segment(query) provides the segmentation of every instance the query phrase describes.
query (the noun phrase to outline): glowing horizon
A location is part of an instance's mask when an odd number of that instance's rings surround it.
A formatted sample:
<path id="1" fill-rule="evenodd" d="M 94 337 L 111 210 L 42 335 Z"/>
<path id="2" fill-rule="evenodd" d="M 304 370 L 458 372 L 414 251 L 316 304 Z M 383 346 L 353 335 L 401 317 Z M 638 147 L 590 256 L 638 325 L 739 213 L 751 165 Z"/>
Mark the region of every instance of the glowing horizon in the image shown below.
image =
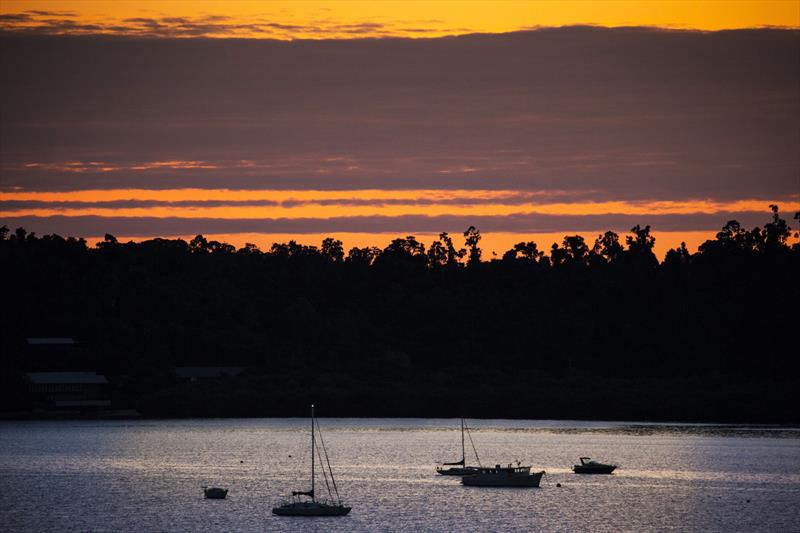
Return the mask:
<path id="1" fill-rule="evenodd" d="M 263 233 L 202 233 L 203 237 L 210 241 L 216 241 L 233 245 L 238 249 L 248 244 L 254 244 L 263 252 L 269 251 L 273 243 L 286 243 L 293 241 L 302 245 L 320 247 L 322 239 L 331 238 L 341 240 L 346 254 L 351 248 L 376 247 L 383 249 L 395 238 L 404 238 L 409 235 L 401 233 L 325 232 L 301 234 Z M 482 232 L 482 238 L 479 245 L 483 252 L 482 261 L 502 258 L 503 253 L 519 242 L 536 242 L 539 250 L 549 256 L 552 243 L 556 243 L 560 246 L 565 236 L 581 235 L 587 244 L 591 248 L 596 238 L 607 230 L 599 230 L 592 231 L 578 231 L 531 233 L 493 232 Z M 655 238 L 654 253 L 660 262 L 669 250 L 677 248 L 684 242 L 690 254 L 696 252 L 700 244 L 714 238 L 718 230 L 707 231 L 672 232 L 655 230 L 650 233 Z M 133 242 L 142 242 L 156 238 L 173 239 L 181 239 L 188 242 L 196 236 L 194 233 L 157 236 L 114 235 L 120 243 Z M 432 241 L 439 239 L 439 232 L 417 232 L 412 235 L 428 249 Z M 460 232 L 452 232 L 450 236 L 457 247 L 463 247 L 463 238 Z M 93 247 L 104 240 L 103 235 L 85 238 L 88 246 Z M 619 232 L 620 241 L 624 246 L 626 232 Z"/>
<path id="2" fill-rule="evenodd" d="M 165 37 L 260 38 L 284 40 L 307 39 L 343 39 L 385 37 L 437 37 L 478 33 L 504 33 L 535 28 L 586 25 L 609 27 L 640 26 L 708 31 L 731 29 L 773 27 L 800 28 L 800 10 L 794 1 L 687 2 L 671 0 L 649 1 L 592 1 L 578 0 L 558 2 L 393 2 L 385 1 L 295 2 L 199 1 L 195 2 L 163 1 L 156 4 L 127 1 L 116 2 L 39 0 L 8 0 L 0 6 L 3 27 L 8 30 L 64 34 L 132 35 Z"/>

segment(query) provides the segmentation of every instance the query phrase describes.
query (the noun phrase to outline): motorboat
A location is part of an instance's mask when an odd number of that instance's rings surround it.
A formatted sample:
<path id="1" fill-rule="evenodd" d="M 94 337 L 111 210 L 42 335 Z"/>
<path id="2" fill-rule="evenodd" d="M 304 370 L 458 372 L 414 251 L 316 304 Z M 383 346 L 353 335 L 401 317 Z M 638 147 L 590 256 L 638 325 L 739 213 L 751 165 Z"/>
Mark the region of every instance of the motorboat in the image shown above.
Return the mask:
<path id="1" fill-rule="evenodd" d="M 280 516 L 345 516 L 351 511 L 351 507 L 342 503 L 335 480 L 320 428 L 314 414 L 314 407 L 312 403 L 311 408 L 311 488 L 307 491 L 292 491 L 290 500 L 282 503 L 272 509 L 273 514 Z M 319 459 L 323 472 L 323 476 L 328 495 L 328 499 L 318 499 L 315 489 L 316 467 L 315 455 L 319 455 Z M 319 437 L 319 446 L 316 444 Z M 325 462 L 322 461 L 324 453 Z"/>
<path id="2" fill-rule="evenodd" d="M 446 462 L 436 467 L 436 472 L 441 475 L 454 476 L 462 476 L 474 474 L 479 470 L 480 462 L 467 426 L 466 428 L 463 417 L 461 420 L 461 433 L 462 455 L 461 460 L 454 462 Z M 469 437 L 477 461 L 479 465 L 478 467 L 466 465 L 465 444 L 465 431 Z"/>
<path id="3" fill-rule="evenodd" d="M 228 489 L 225 489 L 217 487 L 211 487 L 203 486 L 204 496 L 207 499 L 225 499 L 228 493 Z"/>
<path id="4" fill-rule="evenodd" d="M 545 473 L 544 471 L 530 473 L 531 466 L 523 466 L 518 462 L 516 465 L 510 464 L 504 467 L 499 464 L 492 468 L 488 467 L 479 467 L 475 473 L 462 477 L 462 484 L 468 486 L 497 487 L 539 487 L 541 479 Z"/>
<path id="5" fill-rule="evenodd" d="M 580 457 L 580 464 L 573 465 L 573 472 L 579 474 L 611 474 L 618 466 L 616 465 L 600 463 L 592 460 L 588 457 Z"/>

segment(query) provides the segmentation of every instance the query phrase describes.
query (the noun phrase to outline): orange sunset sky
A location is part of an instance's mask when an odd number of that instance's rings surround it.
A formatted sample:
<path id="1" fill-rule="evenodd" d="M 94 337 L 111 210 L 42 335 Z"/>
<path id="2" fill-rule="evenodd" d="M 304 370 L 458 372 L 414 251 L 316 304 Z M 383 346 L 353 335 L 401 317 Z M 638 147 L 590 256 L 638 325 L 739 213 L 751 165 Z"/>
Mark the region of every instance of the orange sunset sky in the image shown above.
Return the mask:
<path id="1" fill-rule="evenodd" d="M 536 240 L 544 249 L 568 234 L 581 233 L 589 241 L 608 228 L 623 234 L 636 224 L 653 226 L 658 256 L 684 240 L 692 250 L 734 217 L 748 227 L 768 221 L 768 204 L 777 203 L 787 219 L 800 205 L 800 1 L 729 2 L 635 1 L 499 2 L 188 2 L 4 1 L 0 6 L 0 38 L 3 66 L 0 137 L 0 226 L 86 237 L 91 243 L 111 232 L 121 239 L 205 235 L 237 245 L 291 240 L 313 245 L 333 235 L 349 246 L 386 245 L 394 237 L 414 234 L 427 244 L 440 230 L 458 234 L 471 224 L 481 229 L 487 259 L 523 240 Z"/>

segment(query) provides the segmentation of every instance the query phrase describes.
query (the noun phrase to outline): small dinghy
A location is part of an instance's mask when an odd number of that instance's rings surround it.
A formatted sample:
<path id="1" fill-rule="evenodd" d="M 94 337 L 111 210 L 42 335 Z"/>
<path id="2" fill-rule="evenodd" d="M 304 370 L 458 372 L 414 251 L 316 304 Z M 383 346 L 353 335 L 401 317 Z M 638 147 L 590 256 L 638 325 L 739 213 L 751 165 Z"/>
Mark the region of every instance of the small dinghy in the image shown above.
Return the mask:
<path id="1" fill-rule="evenodd" d="M 573 472 L 577 474 L 611 474 L 617 467 L 617 465 L 605 464 L 594 461 L 587 457 L 581 457 L 580 460 L 581 464 L 573 466 Z"/>
<path id="2" fill-rule="evenodd" d="M 204 494 L 205 499 L 225 499 L 228 493 L 228 489 L 219 488 L 217 487 L 209 487 L 203 486 Z"/>

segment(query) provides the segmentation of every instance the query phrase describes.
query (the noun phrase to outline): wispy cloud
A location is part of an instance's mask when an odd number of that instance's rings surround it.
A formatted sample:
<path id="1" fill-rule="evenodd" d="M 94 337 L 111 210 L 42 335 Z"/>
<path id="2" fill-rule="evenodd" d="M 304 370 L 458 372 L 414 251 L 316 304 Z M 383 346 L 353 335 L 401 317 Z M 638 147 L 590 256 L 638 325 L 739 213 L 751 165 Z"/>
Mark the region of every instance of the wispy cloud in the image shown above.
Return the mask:
<path id="1" fill-rule="evenodd" d="M 0 15 L 0 31 L 29 35 L 104 35 L 159 38 L 240 37 L 288 40 L 300 38 L 307 39 L 319 39 L 363 37 L 411 37 L 421 35 L 463 34 L 472 31 L 466 28 L 449 28 L 440 21 L 432 22 L 432 26 L 423 28 L 406 27 L 407 21 L 390 23 L 367 21 L 352 23 L 339 23 L 335 21 L 317 21 L 312 24 L 288 24 L 262 17 L 252 17 L 240 19 L 219 15 L 189 16 L 133 17 L 110 21 L 106 19 L 87 19 L 79 23 L 75 20 L 76 14 L 68 11 L 50 11 L 31 10 L 22 12 Z"/>
<path id="2" fill-rule="evenodd" d="M 34 16 L 47 17 L 57 17 L 72 18 L 77 17 L 77 13 L 69 11 L 54 11 L 34 10 L 30 10 L 24 13 Z"/>

